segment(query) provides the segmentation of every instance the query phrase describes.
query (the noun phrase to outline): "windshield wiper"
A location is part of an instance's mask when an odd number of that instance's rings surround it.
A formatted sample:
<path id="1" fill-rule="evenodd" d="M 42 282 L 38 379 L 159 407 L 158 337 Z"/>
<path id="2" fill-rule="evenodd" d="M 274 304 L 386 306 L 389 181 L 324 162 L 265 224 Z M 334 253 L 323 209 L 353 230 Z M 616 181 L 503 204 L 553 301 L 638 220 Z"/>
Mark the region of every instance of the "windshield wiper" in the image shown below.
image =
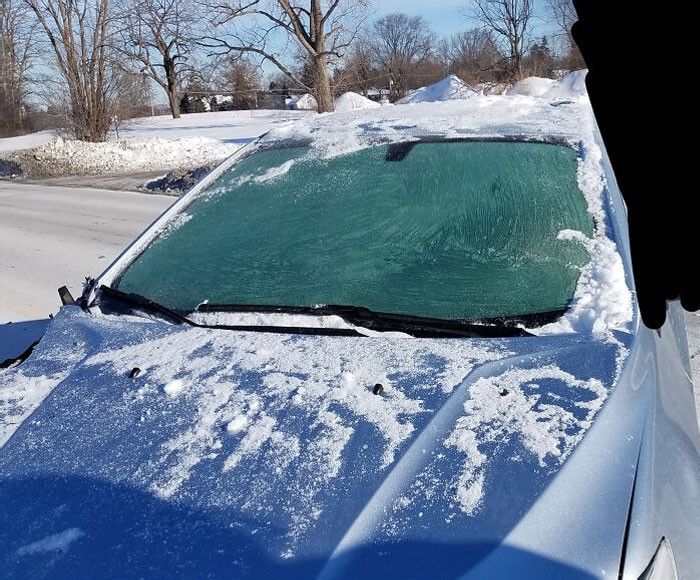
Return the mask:
<path id="1" fill-rule="evenodd" d="M 371 330 L 382 332 L 392 331 L 406 333 L 418 338 L 443 338 L 456 337 L 479 338 L 523 337 L 534 335 L 522 328 L 508 324 L 502 319 L 497 323 L 478 323 L 470 321 L 423 317 L 403 314 L 379 312 L 360 306 L 336 305 L 322 305 L 310 307 L 269 305 L 233 305 L 205 303 L 198 306 L 198 312 L 207 313 L 275 313 L 325 316 L 330 315 L 338 316 L 348 323 Z"/>
<path id="2" fill-rule="evenodd" d="M 503 323 L 495 324 L 415 316 L 402 314 L 377 312 L 362 306 L 332 305 L 323 305 L 312 307 L 266 305 L 222 305 L 205 303 L 198 306 L 197 311 L 203 313 L 274 313 L 325 316 L 332 315 L 339 316 L 347 323 L 378 332 L 402 332 L 418 338 L 448 338 L 452 337 L 481 338 L 524 337 L 533 335 L 522 328 Z M 134 310 L 167 317 L 178 324 L 201 328 L 213 328 L 242 331 L 345 336 L 365 336 L 356 329 L 341 328 L 258 325 L 209 325 L 196 322 L 188 318 L 183 314 L 138 294 L 128 293 L 102 285 L 100 289 L 99 306 L 108 313 L 119 313 L 124 311 L 105 304 L 104 297 L 128 304 L 130 311 Z"/>
<path id="3" fill-rule="evenodd" d="M 133 293 L 127 293 L 107 286 L 101 285 L 98 303 L 103 311 L 108 314 L 120 314 L 124 312 L 124 308 L 116 308 L 109 306 L 109 299 L 130 305 L 129 311 L 140 311 L 152 314 L 159 314 L 167 317 L 179 324 L 200 328 L 211 328 L 236 331 L 265 332 L 288 334 L 322 335 L 333 336 L 364 336 L 361 332 L 351 329 L 275 326 L 243 325 L 211 325 L 198 323 L 188 318 L 182 314 L 141 295 Z M 103 296 L 108 298 L 107 304 L 102 300 Z"/>
<path id="4" fill-rule="evenodd" d="M 128 304 L 131 308 L 128 310 L 139 310 L 151 314 L 158 314 L 163 315 L 180 324 L 192 326 L 198 326 L 198 324 L 190 320 L 182 314 L 141 295 L 132 293 L 127 293 L 101 284 L 98 304 L 109 313 L 122 313 L 122 309 L 105 308 L 105 304 L 101 297 L 105 296 L 112 299 L 116 299 L 118 302 Z"/>

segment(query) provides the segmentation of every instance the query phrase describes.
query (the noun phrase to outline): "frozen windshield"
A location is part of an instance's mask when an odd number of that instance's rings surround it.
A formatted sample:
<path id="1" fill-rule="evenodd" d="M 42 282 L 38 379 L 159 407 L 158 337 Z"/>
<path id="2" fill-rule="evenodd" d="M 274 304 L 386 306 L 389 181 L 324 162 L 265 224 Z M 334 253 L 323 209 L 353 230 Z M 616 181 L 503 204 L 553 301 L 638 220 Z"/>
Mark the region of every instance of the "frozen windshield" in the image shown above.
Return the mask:
<path id="1" fill-rule="evenodd" d="M 564 308 L 571 302 L 581 268 L 590 257 L 579 242 L 557 238 L 564 228 L 593 234 L 593 222 L 577 182 L 577 152 L 568 147 L 544 143 L 471 141 L 439 141 L 375 146 L 328 159 L 317 158 L 307 147 L 260 150 L 241 160 L 198 198 L 166 230 L 131 263 L 114 286 L 120 290 L 140 294 L 176 310 L 189 312 L 205 301 L 215 304 L 301 306 L 332 304 L 363 306 L 376 311 L 448 319 L 480 319 L 545 313 Z"/>

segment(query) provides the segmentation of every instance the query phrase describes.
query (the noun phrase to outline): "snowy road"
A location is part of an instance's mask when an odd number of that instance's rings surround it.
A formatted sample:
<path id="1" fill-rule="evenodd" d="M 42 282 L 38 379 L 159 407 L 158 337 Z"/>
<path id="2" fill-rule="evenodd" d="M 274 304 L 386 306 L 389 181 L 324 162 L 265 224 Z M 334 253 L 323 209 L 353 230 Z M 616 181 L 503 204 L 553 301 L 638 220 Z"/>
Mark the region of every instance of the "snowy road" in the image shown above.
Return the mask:
<path id="1" fill-rule="evenodd" d="M 103 271 L 125 246 L 166 208 L 175 201 L 173 197 L 101 190 L 39 186 L 0 181 L 0 323 L 37 318 L 46 318 L 49 313 L 55 313 L 60 305 L 56 288 L 66 284 L 74 295 L 80 294 L 82 282 L 87 275 L 95 276 Z"/>

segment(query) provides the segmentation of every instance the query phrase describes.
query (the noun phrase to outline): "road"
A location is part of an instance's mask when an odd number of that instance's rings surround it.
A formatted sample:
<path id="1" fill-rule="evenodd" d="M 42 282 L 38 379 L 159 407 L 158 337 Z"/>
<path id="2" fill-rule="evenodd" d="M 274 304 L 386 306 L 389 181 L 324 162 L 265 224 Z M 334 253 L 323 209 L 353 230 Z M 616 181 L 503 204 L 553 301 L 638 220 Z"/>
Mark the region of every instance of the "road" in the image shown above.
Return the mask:
<path id="1" fill-rule="evenodd" d="M 174 201 L 174 197 L 94 189 L 39 186 L 0 181 L 0 323 L 30 319 L 43 318 L 57 311 L 60 305 L 57 288 L 66 284 L 75 297 L 80 294 L 85 276 L 95 276 L 101 273 L 128 243 Z"/>
<path id="2" fill-rule="evenodd" d="M 60 305 L 57 288 L 66 284 L 75 297 L 80 294 L 82 282 L 87 275 L 95 276 L 102 272 L 128 243 L 170 205 L 174 202 L 175 198 L 167 196 L 96 189 L 30 185 L 0 181 L 0 324 L 8 322 L 44 318 L 57 311 Z M 693 376 L 700 378 L 700 313 L 686 315 Z M 700 393 L 700 380 L 696 380 L 696 392 Z"/>

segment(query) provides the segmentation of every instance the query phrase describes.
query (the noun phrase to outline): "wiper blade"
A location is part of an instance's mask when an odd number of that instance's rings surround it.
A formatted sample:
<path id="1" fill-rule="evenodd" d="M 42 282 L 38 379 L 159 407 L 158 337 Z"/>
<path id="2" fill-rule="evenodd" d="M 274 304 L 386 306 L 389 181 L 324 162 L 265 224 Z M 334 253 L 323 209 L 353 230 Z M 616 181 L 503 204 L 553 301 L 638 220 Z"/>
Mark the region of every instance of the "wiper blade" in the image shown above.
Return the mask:
<path id="1" fill-rule="evenodd" d="M 271 305 L 233 305 L 204 303 L 198 306 L 198 312 L 207 313 L 273 313 L 315 315 L 335 315 L 350 323 L 367 329 L 381 332 L 394 331 L 406 333 L 418 338 L 434 338 L 457 337 L 480 338 L 523 337 L 535 335 L 521 328 L 504 323 L 494 324 L 461 320 L 443 319 L 374 311 L 366 307 L 343 305 L 293 306 Z"/>
<path id="2" fill-rule="evenodd" d="M 338 316 L 348 323 L 378 332 L 402 332 L 418 338 L 448 338 L 453 337 L 476 338 L 494 338 L 535 336 L 522 328 L 505 324 L 476 323 L 468 321 L 432 318 L 401 314 L 379 312 L 360 306 L 334 305 L 322 305 L 311 307 L 267 305 L 221 305 L 205 303 L 198 306 L 197 311 L 203 313 L 225 312 L 250 313 L 272 313 L 318 315 L 324 316 L 333 315 Z M 242 331 L 345 336 L 364 336 L 356 329 L 276 326 L 224 325 L 212 325 L 197 323 L 178 312 L 138 294 L 128 293 L 103 285 L 100 288 L 100 294 L 128 304 L 137 310 L 164 315 L 179 324 L 202 328 L 213 328 Z"/>
<path id="3" fill-rule="evenodd" d="M 190 320 L 182 314 L 141 295 L 132 293 L 128 293 L 103 285 L 99 288 L 100 294 L 128 304 L 135 309 L 150 313 L 157 313 L 168 317 L 178 323 L 191 326 L 198 326 L 198 324 Z M 99 302 L 102 307 L 103 304 L 101 299 Z"/>
<path id="4" fill-rule="evenodd" d="M 182 314 L 145 297 L 138 294 L 128 293 L 103 285 L 99 288 L 100 294 L 127 304 L 138 310 L 165 315 L 179 324 L 200 328 L 211 328 L 236 331 L 259 332 L 265 332 L 285 334 L 322 335 L 333 336 L 364 336 L 359 332 L 353 329 L 315 328 L 280 326 L 236 325 L 211 325 L 198 323 L 191 320 Z M 108 313 L 118 312 L 110 308 L 105 308 L 105 303 L 99 300 L 100 307 Z"/>

